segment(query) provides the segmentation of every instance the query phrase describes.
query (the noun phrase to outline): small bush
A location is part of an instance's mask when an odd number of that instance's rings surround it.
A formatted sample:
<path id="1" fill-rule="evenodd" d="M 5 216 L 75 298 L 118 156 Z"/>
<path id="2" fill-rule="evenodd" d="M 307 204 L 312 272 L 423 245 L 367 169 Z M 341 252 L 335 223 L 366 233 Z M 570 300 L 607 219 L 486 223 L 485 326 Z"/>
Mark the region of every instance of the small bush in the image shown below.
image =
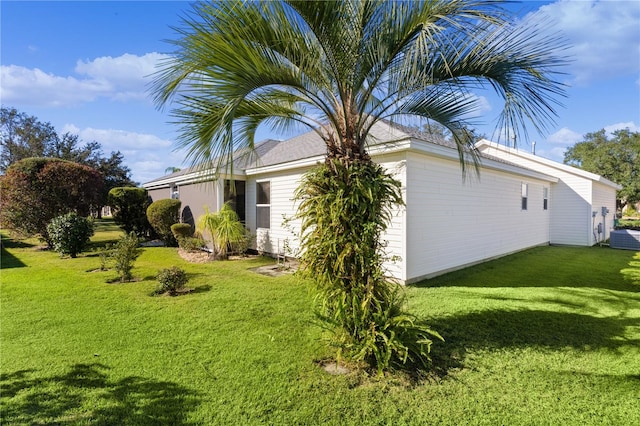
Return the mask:
<path id="1" fill-rule="evenodd" d="M 245 241 L 246 235 L 246 229 L 239 219 L 237 214 L 230 205 L 226 202 L 218 212 L 210 213 L 207 208 L 205 214 L 199 217 L 198 222 L 198 229 L 207 232 L 211 235 L 215 254 L 217 258 L 223 259 L 227 259 L 229 249 L 234 250 L 237 245 Z"/>
<path id="2" fill-rule="evenodd" d="M 85 248 L 89 242 L 91 237 L 94 233 L 94 229 L 93 222 L 85 217 L 81 217 L 74 213 L 69 213 L 55 218 L 47 225 L 47 232 L 51 241 L 53 249 L 62 255 L 68 255 L 73 259 Z"/>
<path id="3" fill-rule="evenodd" d="M 112 245 L 107 244 L 104 249 L 99 252 L 98 255 L 100 262 L 100 270 L 104 271 L 110 269 L 109 266 L 111 262 L 113 255 Z"/>
<path id="4" fill-rule="evenodd" d="M 244 236 L 242 239 L 235 243 L 234 247 L 238 254 L 245 257 L 247 253 L 255 241 L 256 235 L 252 233 L 249 229 L 245 228 Z"/>
<path id="5" fill-rule="evenodd" d="M 159 287 L 156 293 L 168 293 L 171 295 L 175 295 L 179 290 L 183 289 L 188 281 L 186 273 L 183 269 L 174 266 L 168 269 L 163 269 L 158 272 L 157 276 L 157 280 L 159 283 Z"/>
<path id="6" fill-rule="evenodd" d="M 141 253 L 141 249 L 139 247 L 139 241 L 134 232 L 132 232 L 122 237 L 118 242 L 114 244 L 111 256 L 113 260 L 116 271 L 117 272 L 121 282 L 131 281 L 132 277 L 131 271 L 134 263 Z"/>
<path id="7" fill-rule="evenodd" d="M 191 225 L 187 223 L 174 223 L 170 228 L 174 237 L 178 242 L 182 238 L 186 238 L 191 237 L 192 233 Z"/>
<path id="8" fill-rule="evenodd" d="M 172 199 L 162 199 L 152 203 L 147 209 L 147 218 L 152 228 L 168 246 L 176 246 L 177 242 L 171 230 L 171 226 L 179 222 L 179 213 L 181 205 L 180 200 Z"/>
<path id="9" fill-rule="evenodd" d="M 206 241 L 200 236 L 190 237 L 182 238 L 178 239 L 179 247 L 186 251 L 190 252 L 194 252 L 199 251 L 206 246 Z"/>

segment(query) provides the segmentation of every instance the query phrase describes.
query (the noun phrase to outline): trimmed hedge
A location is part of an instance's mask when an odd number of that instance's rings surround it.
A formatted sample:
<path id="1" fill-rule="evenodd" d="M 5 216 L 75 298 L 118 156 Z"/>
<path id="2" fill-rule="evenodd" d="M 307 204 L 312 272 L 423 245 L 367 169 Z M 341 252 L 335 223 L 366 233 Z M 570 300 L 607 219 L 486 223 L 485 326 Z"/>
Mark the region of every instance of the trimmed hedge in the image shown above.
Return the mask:
<path id="1" fill-rule="evenodd" d="M 148 207 L 146 212 L 147 218 L 152 228 L 165 243 L 167 246 L 177 246 L 177 241 L 172 232 L 171 226 L 179 222 L 179 215 L 181 204 L 181 200 L 171 199 L 162 199 L 154 202 Z"/>

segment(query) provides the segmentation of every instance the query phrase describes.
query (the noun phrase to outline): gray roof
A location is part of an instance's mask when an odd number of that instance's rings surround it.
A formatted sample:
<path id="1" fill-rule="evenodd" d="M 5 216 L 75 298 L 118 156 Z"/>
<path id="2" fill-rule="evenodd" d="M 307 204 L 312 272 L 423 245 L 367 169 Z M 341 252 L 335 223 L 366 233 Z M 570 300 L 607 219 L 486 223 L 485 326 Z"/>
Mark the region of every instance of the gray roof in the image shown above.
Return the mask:
<path id="1" fill-rule="evenodd" d="M 268 139 L 257 144 L 253 151 L 245 150 L 239 150 L 234 155 L 233 171 L 242 171 L 253 168 L 272 166 L 324 155 L 326 154 L 326 144 L 315 131 L 310 131 L 283 141 Z M 411 139 L 416 139 L 453 149 L 457 149 L 454 142 L 439 138 L 429 133 L 410 127 L 388 121 L 382 120 L 374 124 L 369 133 L 368 143 L 369 147 L 385 143 L 391 143 Z M 198 171 L 207 170 L 206 166 L 197 166 L 184 169 L 169 175 L 164 176 L 145 183 L 145 185 L 160 181 L 171 180 L 180 181 L 180 177 Z M 479 158 L 484 158 L 525 169 L 521 166 L 490 155 L 478 152 Z"/>

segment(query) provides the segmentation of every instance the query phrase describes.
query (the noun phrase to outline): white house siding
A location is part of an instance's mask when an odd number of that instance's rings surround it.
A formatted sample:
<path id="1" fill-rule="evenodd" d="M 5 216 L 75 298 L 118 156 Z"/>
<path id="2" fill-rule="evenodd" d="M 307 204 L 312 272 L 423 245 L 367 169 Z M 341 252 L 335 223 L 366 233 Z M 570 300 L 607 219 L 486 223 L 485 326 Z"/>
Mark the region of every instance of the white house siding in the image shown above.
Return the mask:
<path id="1" fill-rule="evenodd" d="M 310 168 L 306 167 L 298 169 L 275 172 L 251 174 L 246 180 L 246 224 L 252 233 L 256 234 L 255 249 L 273 254 L 277 252 L 279 243 L 281 250 L 286 240 L 293 256 L 298 254 L 300 243 L 299 239 L 300 225 L 300 220 L 291 220 L 286 226 L 283 222 L 285 218 L 291 218 L 296 214 L 298 206 L 293 200 L 294 194 L 300 183 L 303 174 Z M 392 222 L 382 239 L 386 242 L 386 255 L 390 258 L 383 266 L 391 277 L 403 281 L 405 277 L 405 268 L 404 264 L 406 257 L 404 238 L 405 231 L 404 218 L 404 207 L 393 215 Z M 256 183 L 261 181 L 269 181 L 271 194 L 270 229 L 256 229 Z M 406 186 L 403 163 L 404 154 L 397 154 L 374 158 L 395 176 L 401 183 L 404 191 Z M 396 256 L 398 260 L 390 259 Z"/>
<path id="2" fill-rule="evenodd" d="M 593 225 L 592 212 L 601 206 L 594 200 L 596 188 L 603 194 L 596 197 L 615 201 L 615 187 L 611 185 L 606 185 L 597 181 L 600 177 L 577 169 L 526 153 L 492 144 L 480 146 L 483 152 L 523 166 L 558 178 L 559 182 L 552 184 L 549 205 L 551 211 L 550 244 L 575 245 L 587 246 L 595 243 L 592 230 Z M 615 203 L 610 209 L 611 212 L 615 212 Z M 606 207 L 610 205 L 611 201 L 607 201 Z M 610 219 L 613 220 L 613 213 Z"/>
<path id="3" fill-rule="evenodd" d="M 612 191 L 606 186 L 598 182 L 593 182 L 593 199 L 592 201 L 593 209 L 596 213 L 595 228 L 598 223 L 603 223 L 603 234 L 599 235 L 599 237 L 596 229 L 596 234 L 600 241 L 610 238 L 610 233 L 613 229 L 616 209 L 616 204 L 615 191 L 612 195 Z M 609 213 L 603 219 L 602 212 L 602 206 L 609 210 Z M 598 242 L 594 240 L 594 244 Z"/>
<path id="4" fill-rule="evenodd" d="M 282 251 L 286 241 L 290 249 L 289 255 L 295 255 L 299 247 L 299 236 L 300 222 L 292 220 L 287 226 L 283 223 L 286 218 L 292 218 L 297 210 L 297 204 L 293 202 L 294 193 L 299 184 L 301 177 L 307 169 L 302 169 L 252 175 L 247 177 L 246 186 L 246 225 L 252 233 L 256 234 L 255 249 L 273 254 L 277 253 L 279 244 Z M 270 181 L 270 229 L 256 228 L 256 182 Z"/>
<path id="5" fill-rule="evenodd" d="M 551 211 L 550 238 L 550 244 L 571 245 L 577 245 L 582 246 L 591 245 L 591 181 L 574 175 L 562 173 L 559 181 L 551 186 L 551 198 L 549 202 Z"/>
<path id="6" fill-rule="evenodd" d="M 396 208 L 386 231 L 380 238 L 385 246 L 385 254 L 386 260 L 383 265 L 383 267 L 388 276 L 400 282 L 406 282 L 406 266 L 407 262 L 406 241 L 406 208 L 403 206 Z M 407 188 L 406 173 L 406 153 L 398 153 L 375 156 L 373 159 L 390 173 L 400 182 L 403 198 L 406 203 L 406 192 Z"/>
<path id="7" fill-rule="evenodd" d="M 529 177 L 525 177 L 481 167 L 479 180 L 472 170 L 463 182 L 459 162 L 412 152 L 407 157 L 407 196 L 406 240 L 407 262 L 406 282 L 412 282 L 433 276 L 468 265 L 549 242 L 550 210 L 543 210 L 543 186 L 549 186 L 548 182 Z M 521 210 L 521 183 L 528 183 L 528 207 L 526 211 Z"/>

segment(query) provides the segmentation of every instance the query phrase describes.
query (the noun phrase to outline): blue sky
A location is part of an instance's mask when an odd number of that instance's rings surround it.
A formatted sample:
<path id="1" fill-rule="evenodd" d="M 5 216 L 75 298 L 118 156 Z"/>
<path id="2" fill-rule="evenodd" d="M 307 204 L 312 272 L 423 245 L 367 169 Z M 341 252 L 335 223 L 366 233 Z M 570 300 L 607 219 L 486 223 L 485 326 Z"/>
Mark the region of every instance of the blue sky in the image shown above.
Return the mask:
<path id="1" fill-rule="evenodd" d="M 94 1 L 1 1 L 0 5 L 0 100 L 3 106 L 13 107 L 54 125 L 59 132 L 71 131 L 87 142 L 95 140 L 101 143 L 105 151 L 121 150 L 136 182 L 144 182 L 163 175 L 167 166 L 182 167 L 184 156 L 172 149 L 177 132 L 166 111 L 157 111 L 148 92 L 149 76 L 158 62 L 173 49 L 163 40 L 176 38 L 171 26 L 179 26 L 180 20 L 190 9 L 190 3 L 182 1 Z M 536 154 L 562 162 L 564 149 L 583 139 L 583 134 L 604 128 L 608 131 L 626 127 L 640 132 L 640 1 L 604 1 L 570 0 L 554 2 L 524 2 L 508 6 L 523 16 L 540 9 L 553 24 L 552 28 L 563 32 L 571 47 L 568 53 L 574 58 L 572 64 L 565 69 L 568 91 L 555 126 L 544 136 L 531 132 L 530 141 L 536 141 Z M 484 105 L 477 129 L 492 137 L 501 105 L 496 97 L 481 93 Z M 263 128 L 257 138 L 283 138 L 291 135 L 276 135 Z M 521 142 L 520 149 L 531 149 L 530 145 Z"/>

